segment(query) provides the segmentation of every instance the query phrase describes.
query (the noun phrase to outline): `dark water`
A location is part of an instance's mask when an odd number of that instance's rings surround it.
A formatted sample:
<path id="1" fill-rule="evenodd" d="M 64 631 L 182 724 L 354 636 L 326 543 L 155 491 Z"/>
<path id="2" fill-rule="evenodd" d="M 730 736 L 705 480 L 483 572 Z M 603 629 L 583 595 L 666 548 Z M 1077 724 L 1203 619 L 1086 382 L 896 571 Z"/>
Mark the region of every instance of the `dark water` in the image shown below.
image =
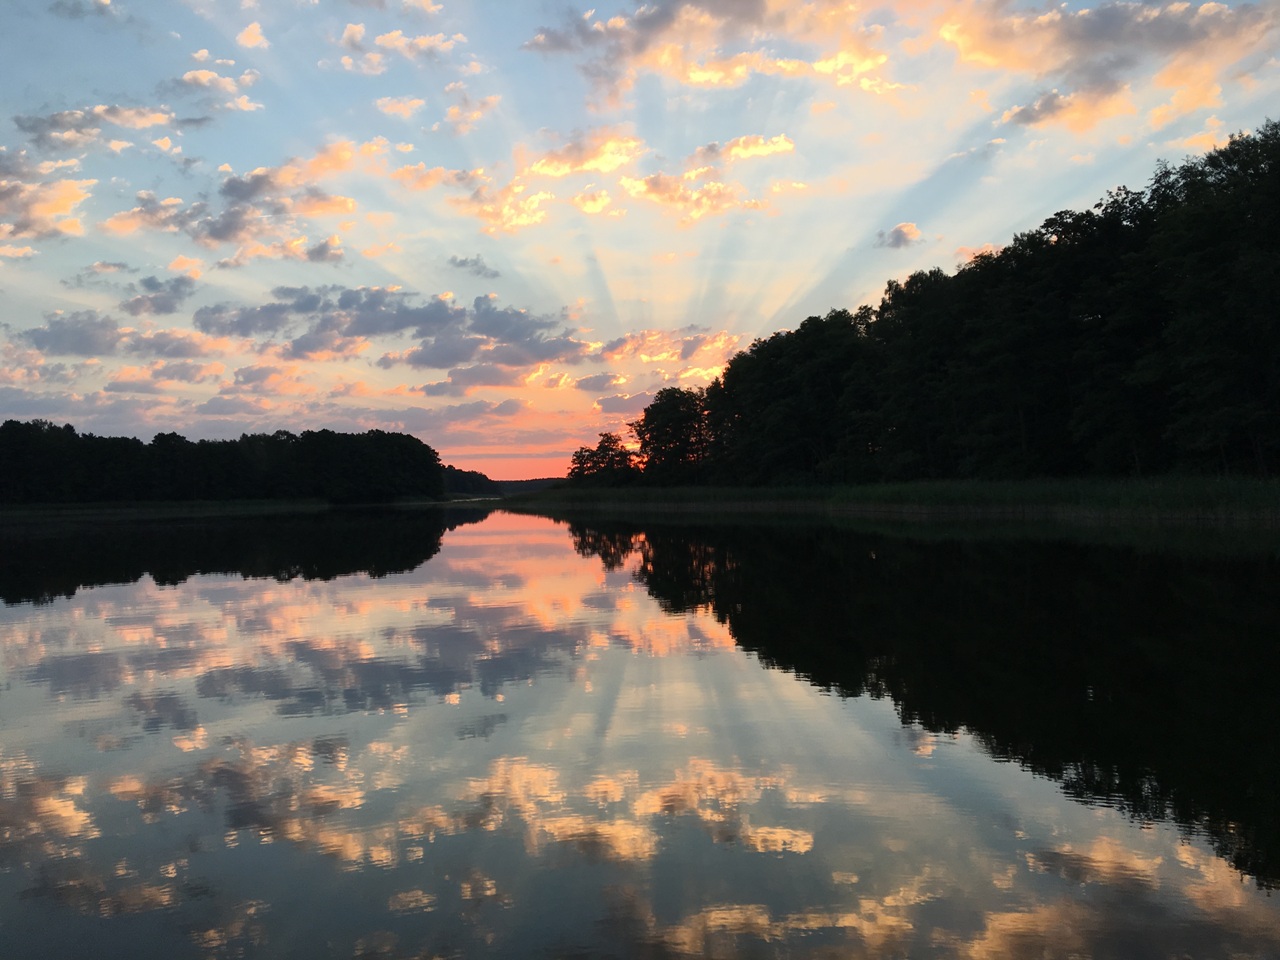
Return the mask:
<path id="1" fill-rule="evenodd" d="M 5 533 L 0 564 L 0 954 L 4 958 L 438 957 L 1280 957 L 1280 753 L 1274 743 L 1280 703 L 1280 564 L 1272 550 L 1212 555 L 1054 541 L 927 538 L 804 525 L 662 526 L 423 512 Z"/>

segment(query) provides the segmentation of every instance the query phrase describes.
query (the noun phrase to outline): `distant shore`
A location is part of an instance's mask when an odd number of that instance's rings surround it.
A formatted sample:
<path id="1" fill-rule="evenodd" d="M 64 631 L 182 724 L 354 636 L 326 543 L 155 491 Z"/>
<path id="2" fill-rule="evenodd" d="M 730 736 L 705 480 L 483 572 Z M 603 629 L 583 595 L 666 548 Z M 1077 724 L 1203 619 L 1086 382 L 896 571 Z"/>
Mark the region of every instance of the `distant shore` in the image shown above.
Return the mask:
<path id="1" fill-rule="evenodd" d="M 1027 521 L 1078 524 L 1120 524 L 1260 526 L 1280 528 L 1280 481 L 1245 478 L 1170 477 L 1132 480 L 928 481 L 853 486 L 724 488 L 714 487 L 653 488 L 649 487 L 601 488 L 561 487 L 503 501 L 504 508 L 536 512 L 547 509 L 626 514 L 694 516 L 698 515 L 815 513 L 835 516 L 927 522 L 980 521 Z"/>
<path id="2" fill-rule="evenodd" d="M 307 499 L 14 504 L 0 505 L 0 528 L 111 522 L 208 521 L 284 515 L 320 515 L 335 511 L 369 509 L 428 509 L 487 506 L 517 512 L 585 512 L 625 516 L 720 517 L 736 515 L 799 515 L 878 519 L 908 522 L 1045 522 L 1080 525 L 1134 525 L 1255 527 L 1280 530 L 1280 479 L 1192 477 L 1117 480 L 1071 479 L 1016 481 L 924 481 L 868 485 L 767 487 L 645 487 L 597 488 L 565 485 L 504 498 L 410 499 L 381 504 L 335 506 L 323 500 Z"/>
<path id="3" fill-rule="evenodd" d="M 389 510 L 401 509 L 408 510 L 447 508 L 451 506 L 469 507 L 501 502 L 491 498 L 461 498 L 448 500 L 404 500 L 387 503 L 336 505 L 316 499 L 235 500 L 217 501 L 183 501 L 13 504 L 0 505 L 0 531 L 8 528 L 125 522 L 204 521 L 247 519 L 257 517 L 315 515 L 366 509 Z"/>

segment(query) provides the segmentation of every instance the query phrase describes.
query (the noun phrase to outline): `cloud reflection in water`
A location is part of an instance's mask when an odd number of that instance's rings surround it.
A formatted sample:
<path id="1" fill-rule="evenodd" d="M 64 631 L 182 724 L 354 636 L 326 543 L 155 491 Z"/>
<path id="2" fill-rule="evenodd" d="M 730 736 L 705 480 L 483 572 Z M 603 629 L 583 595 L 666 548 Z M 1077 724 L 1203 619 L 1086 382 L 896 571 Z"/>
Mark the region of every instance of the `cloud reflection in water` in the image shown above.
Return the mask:
<path id="1" fill-rule="evenodd" d="M 278 581 L 199 574 L 167 587 L 152 581 L 91 588 L 51 603 L 0 608 L 6 686 L 0 700 L 0 892 L 4 929 L 25 956 L 55 955 L 78 938 L 117 943 L 121 957 L 528 955 L 608 952 L 620 956 L 1169 956 L 1269 956 L 1280 952 L 1280 911 L 1206 847 L 1162 823 L 1139 828 L 1114 810 L 1069 803 L 1054 783 L 992 761 L 968 732 L 946 736 L 903 725 L 887 700 L 835 698 L 742 652 L 708 606 L 666 613 L 623 564 L 577 554 L 564 528 L 547 521 L 499 515 L 449 533 L 430 562 L 393 576 Z"/>

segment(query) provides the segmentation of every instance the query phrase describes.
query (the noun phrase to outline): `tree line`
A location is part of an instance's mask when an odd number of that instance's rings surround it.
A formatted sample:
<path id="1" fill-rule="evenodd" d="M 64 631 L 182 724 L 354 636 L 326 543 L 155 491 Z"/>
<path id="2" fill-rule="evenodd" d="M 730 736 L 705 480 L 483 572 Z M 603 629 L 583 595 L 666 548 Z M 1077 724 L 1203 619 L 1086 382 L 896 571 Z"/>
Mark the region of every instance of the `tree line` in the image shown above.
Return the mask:
<path id="1" fill-rule="evenodd" d="M 1161 162 L 1145 191 L 1116 188 L 1089 210 L 1058 212 L 996 252 L 979 254 L 951 275 L 937 268 L 888 282 L 878 306 L 834 311 L 757 341 L 734 357 L 708 388 L 662 388 L 630 427 L 631 442 L 612 432 L 573 454 L 568 478 L 582 483 L 727 484 L 846 483 L 920 479 L 1146 475 L 1175 472 L 1213 472 L 1271 476 L 1280 468 L 1280 123 L 1268 120 L 1256 133 L 1235 135 L 1225 146 L 1175 167 Z"/>
<path id="2" fill-rule="evenodd" d="M 0 503 L 42 503 L 264 499 L 321 499 L 336 503 L 384 502 L 403 497 L 441 498 L 445 493 L 445 471 L 435 450 L 411 435 L 374 430 L 359 434 L 338 433 L 330 430 L 244 434 L 235 440 L 189 440 L 176 433 L 159 433 L 148 443 L 129 437 L 107 437 L 78 433 L 70 423 L 60 426 L 46 420 L 6 420 L 0 428 Z"/>

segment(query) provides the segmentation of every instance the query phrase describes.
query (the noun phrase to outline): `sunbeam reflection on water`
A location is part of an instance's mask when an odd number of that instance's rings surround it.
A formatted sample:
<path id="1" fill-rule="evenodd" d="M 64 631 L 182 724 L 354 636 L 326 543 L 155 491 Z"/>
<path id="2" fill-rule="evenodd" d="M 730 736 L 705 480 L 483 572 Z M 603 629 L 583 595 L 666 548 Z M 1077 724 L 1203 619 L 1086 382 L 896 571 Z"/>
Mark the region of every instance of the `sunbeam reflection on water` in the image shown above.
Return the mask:
<path id="1" fill-rule="evenodd" d="M 928 648 L 905 643 L 876 655 L 859 632 L 886 623 L 869 591 L 888 591 L 885 581 L 836 594 L 787 590 L 793 576 L 814 577 L 793 554 L 789 576 L 747 551 L 747 540 L 719 545 L 672 528 L 660 533 L 571 529 L 551 521 L 498 514 L 449 531 L 401 572 L 375 576 L 353 570 L 314 580 L 206 572 L 75 589 L 0 608 L 4 682 L 0 703 L 0 933 L 13 957 L 58 957 L 92 941 L 98 957 L 611 956 L 1231 957 L 1280 955 L 1280 910 L 1241 863 L 1270 863 L 1271 849 L 1234 847 L 1222 838 L 1258 827 L 1242 821 L 1211 832 L 1212 788 L 1164 818 L 1132 816 L 1126 777 L 1163 775 L 1071 753 L 1029 715 L 1020 745 L 996 721 L 980 726 L 982 696 L 961 702 L 929 690 Z M 875 563 L 906 568 L 912 555 L 880 541 Z M 779 594 L 754 586 L 752 564 L 774 568 Z M 967 643 L 967 626 L 953 620 L 951 640 Z M 977 611 L 986 631 L 1000 632 L 989 610 Z M 763 614 L 786 609 L 790 629 Z M 998 664 L 1016 684 L 1017 665 Z"/>

